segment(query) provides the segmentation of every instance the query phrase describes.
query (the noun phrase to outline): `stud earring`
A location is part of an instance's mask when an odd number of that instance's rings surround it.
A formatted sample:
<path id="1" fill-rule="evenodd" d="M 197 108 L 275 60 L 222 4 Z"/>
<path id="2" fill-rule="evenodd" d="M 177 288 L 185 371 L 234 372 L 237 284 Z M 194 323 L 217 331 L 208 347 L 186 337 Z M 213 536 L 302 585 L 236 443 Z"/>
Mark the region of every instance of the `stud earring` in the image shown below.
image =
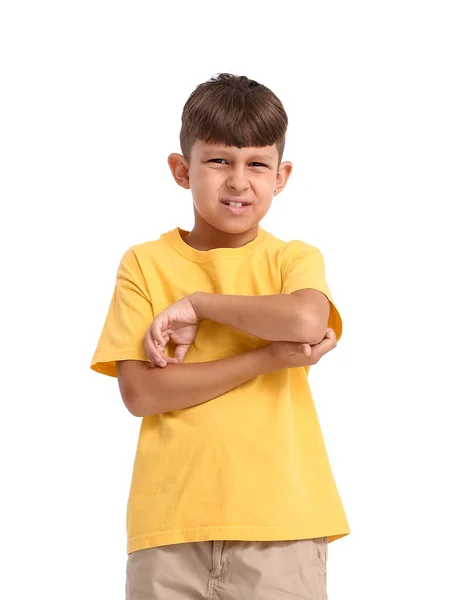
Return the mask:
<path id="1" fill-rule="evenodd" d="M 275 188 L 273 191 L 273 194 L 277 193 L 276 192 Z"/>

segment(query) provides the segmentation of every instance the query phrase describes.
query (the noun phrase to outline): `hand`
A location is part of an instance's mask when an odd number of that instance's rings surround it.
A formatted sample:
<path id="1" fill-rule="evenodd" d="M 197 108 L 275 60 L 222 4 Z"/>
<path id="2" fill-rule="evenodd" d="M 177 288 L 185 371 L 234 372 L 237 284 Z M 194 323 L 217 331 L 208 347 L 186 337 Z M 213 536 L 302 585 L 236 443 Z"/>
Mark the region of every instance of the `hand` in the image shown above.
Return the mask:
<path id="1" fill-rule="evenodd" d="M 336 347 L 337 343 L 334 329 L 328 328 L 324 337 L 319 343 L 312 345 L 304 343 L 279 341 L 271 342 L 266 348 L 272 360 L 276 362 L 278 369 L 283 368 L 291 368 L 315 365 L 320 359 L 324 355 Z"/>
<path id="2" fill-rule="evenodd" d="M 144 339 L 144 349 L 149 359 L 158 366 L 164 367 L 169 363 L 182 363 L 184 358 L 195 338 L 201 321 L 194 307 L 190 296 L 186 296 L 180 300 L 170 305 L 156 316 L 151 325 L 146 332 Z M 174 358 L 167 357 L 165 353 L 165 347 L 170 340 L 176 345 Z"/>

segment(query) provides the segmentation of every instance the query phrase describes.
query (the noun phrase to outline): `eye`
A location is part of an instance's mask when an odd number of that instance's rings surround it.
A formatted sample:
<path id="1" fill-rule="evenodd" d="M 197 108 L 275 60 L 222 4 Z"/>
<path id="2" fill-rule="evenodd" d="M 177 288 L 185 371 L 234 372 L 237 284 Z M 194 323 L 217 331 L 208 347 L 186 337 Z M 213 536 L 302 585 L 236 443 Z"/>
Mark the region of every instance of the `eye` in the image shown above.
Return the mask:
<path id="1" fill-rule="evenodd" d="M 209 161 L 207 162 L 224 161 L 226 162 L 226 159 L 220 158 L 216 158 L 214 159 L 207 160 Z M 257 162 L 253 162 L 249 164 L 262 166 L 264 167 L 266 167 L 268 166 L 263 163 Z"/>

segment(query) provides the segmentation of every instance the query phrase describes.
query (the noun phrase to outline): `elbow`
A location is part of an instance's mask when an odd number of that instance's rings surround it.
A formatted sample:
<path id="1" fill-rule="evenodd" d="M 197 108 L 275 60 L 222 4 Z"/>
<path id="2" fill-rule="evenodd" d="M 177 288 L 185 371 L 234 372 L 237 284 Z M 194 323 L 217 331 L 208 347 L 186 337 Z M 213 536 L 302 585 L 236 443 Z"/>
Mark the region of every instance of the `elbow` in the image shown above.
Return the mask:
<path id="1" fill-rule="evenodd" d="M 128 410 L 133 416 L 142 418 L 147 416 L 159 414 L 154 405 L 154 398 L 147 398 L 138 396 L 136 397 L 132 397 L 124 400 L 126 406 Z"/>
<path id="2" fill-rule="evenodd" d="M 154 394 L 148 395 L 144 395 L 140 394 L 130 399 L 129 399 L 126 405 L 129 411 L 133 416 L 142 418 L 148 416 L 153 416 L 159 414 L 164 411 L 158 408 L 160 404 Z"/>
<path id="3" fill-rule="evenodd" d="M 117 374 L 120 393 L 126 408 L 134 417 L 145 417 L 153 414 L 157 414 L 157 408 L 160 403 L 160 399 L 163 395 L 160 384 L 156 375 L 159 371 L 151 367 L 144 361 L 126 360 L 117 362 Z M 154 387 L 158 390 L 155 394 Z"/>
<path id="4" fill-rule="evenodd" d="M 132 416 L 139 417 L 145 416 L 142 413 L 142 403 L 139 396 L 125 391 L 125 393 L 121 393 L 122 398 L 125 406 Z"/>
<path id="5" fill-rule="evenodd" d="M 297 318 L 296 341 L 309 344 L 314 345 L 322 341 L 326 334 L 327 324 L 317 319 L 312 308 L 304 307 L 301 311 L 297 311 Z"/>
<path id="6" fill-rule="evenodd" d="M 135 417 L 144 417 L 143 411 L 141 409 L 140 404 L 134 401 L 129 401 L 131 402 L 126 403 L 127 408 L 130 413 Z"/>
<path id="7" fill-rule="evenodd" d="M 149 407 L 151 403 L 145 394 L 138 387 L 140 386 L 135 386 L 133 382 L 126 381 L 119 378 L 120 395 L 127 410 L 135 417 L 142 417 L 147 416 Z M 154 403 L 152 398 L 152 404 Z"/>

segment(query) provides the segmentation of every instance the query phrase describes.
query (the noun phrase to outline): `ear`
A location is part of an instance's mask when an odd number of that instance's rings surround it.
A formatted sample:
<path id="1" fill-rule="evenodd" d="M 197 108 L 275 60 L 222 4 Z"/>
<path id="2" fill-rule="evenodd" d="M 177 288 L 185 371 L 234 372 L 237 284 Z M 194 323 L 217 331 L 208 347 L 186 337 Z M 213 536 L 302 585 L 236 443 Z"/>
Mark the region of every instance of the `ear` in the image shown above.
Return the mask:
<path id="1" fill-rule="evenodd" d="M 276 192 L 275 196 L 279 194 L 284 188 L 291 174 L 293 167 L 292 162 L 286 161 L 281 163 L 279 167 L 277 172 L 275 186 Z"/>
<path id="2" fill-rule="evenodd" d="M 167 161 L 173 176 L 177 184 L 186 189 L 190 189 L 189 180 L 189 164 L 185 158 L 181 154 L 173 153 L 169 155 Z"/>

